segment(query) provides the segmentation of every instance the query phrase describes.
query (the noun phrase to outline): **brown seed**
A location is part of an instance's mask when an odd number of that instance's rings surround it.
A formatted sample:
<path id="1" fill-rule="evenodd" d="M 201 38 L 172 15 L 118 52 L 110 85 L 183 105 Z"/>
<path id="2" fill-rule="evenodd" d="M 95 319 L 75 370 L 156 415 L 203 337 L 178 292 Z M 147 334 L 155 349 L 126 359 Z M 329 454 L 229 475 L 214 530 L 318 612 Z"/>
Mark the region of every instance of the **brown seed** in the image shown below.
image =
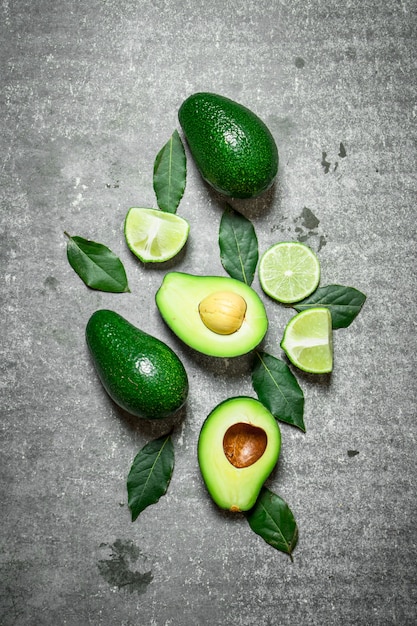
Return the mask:
<path id="1" fill-rule="evenodd" d="M 239 422 L 231 426 L 226 432 L 223 439 L 223 447 L 225 455 L 230 463 L 237 468 L 242 468 L 252 466 L 263 454 L 267 446 L 267 436 L 264 430 L 251 424 Z"/>

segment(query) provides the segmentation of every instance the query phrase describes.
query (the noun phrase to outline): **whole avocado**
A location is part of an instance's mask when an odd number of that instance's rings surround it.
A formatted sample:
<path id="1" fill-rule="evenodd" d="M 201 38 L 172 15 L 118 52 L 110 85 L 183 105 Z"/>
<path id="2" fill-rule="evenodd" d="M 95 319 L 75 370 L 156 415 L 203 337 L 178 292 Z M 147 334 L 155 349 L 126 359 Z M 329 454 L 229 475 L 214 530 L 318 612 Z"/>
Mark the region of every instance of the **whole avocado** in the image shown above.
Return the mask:
<path id="1" fill-rule="evenodd" d="M 140 330 L 114 311 L 102 309 L 93 313 L 86 326 L 86 340 L 98 375 L 105 389 L 114 402 L 129 413 L 144 419 L 161 419 L 166 418 L 178 411 L 185 403 L 188 393 L 188 377 L 182 362 L 170 347 L 160 340 Z"/>
<path id="2" fill-rule="evenodd" d="M 274 138 L 264 122 L 248 108 L 224 96 L 206 92 L 199 92 L 188 97 L 182 104 L 178 113 L 178 118 L 192 155 L 201 174 L 205 181 L 222 194 L 237 198 L 250 198 L 258 196 L 271 186 L 277 173 L 279 160 L 278 151 Z"/>

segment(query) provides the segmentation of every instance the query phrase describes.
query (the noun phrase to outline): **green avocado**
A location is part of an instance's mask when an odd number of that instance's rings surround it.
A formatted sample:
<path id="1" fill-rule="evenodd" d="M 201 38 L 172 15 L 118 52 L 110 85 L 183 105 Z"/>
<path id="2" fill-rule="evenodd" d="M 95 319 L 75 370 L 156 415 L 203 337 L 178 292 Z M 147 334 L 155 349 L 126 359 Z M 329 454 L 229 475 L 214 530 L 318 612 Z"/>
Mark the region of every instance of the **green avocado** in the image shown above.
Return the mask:
<path id="1" fill-rule="evenodd" d="M 114 402 L 122 408 L 135 416 L 146 419 L 161 419 L 171 416 L 184 405 L 188 394 L 188 379 L 186 371 L 179 358 L 170 347 L 158 339 L 140 330 L 114 311 L 102 309 L 95 312 L 89 319 L 86 329 L 86 340 L 98 375 L 105 389 Z"/>
<path id="2" fill-rule="evenodd" d="M 260 401 L 246 396 L 238 396 L 224 401 L 215 407 L 203 423 L 198 442 L 198 461 L 203 479 L 212 498 L 219 507 L 235 512 L 248 510 L 252 508 L 264 483 L 277 463 L 281 445 L 281 435 L 277 421 Z"/>
<path id="3" fill-rule="evenodd" d="M 203 179 L 219 192 L 228 196 L 238 198 L 250 198 L 255 197 L 266 191 L 272 185 L 278 170 L 278 150 L 273 136 L 263 121 L 249 109 L 231 99 L 212 93 L 201 92 L 189 96 L 182 104 L 178 113 L 179 121 L 193 157 Z"/>
<path id="4" fill-rule="evenodd" d="M 156 304 L 164 320 L 174 333 L 185 343 L 192 348 L 206 355 L 218 357 L 232 357 L 246 354 L 260 343 L 268 329 L 268 320 L 264 306 L 258 295 L 251 287 L 240 281 L 229 277 L 209 276 L 200 276 L 177 272 L 167 272 L 156 294 Z"/>

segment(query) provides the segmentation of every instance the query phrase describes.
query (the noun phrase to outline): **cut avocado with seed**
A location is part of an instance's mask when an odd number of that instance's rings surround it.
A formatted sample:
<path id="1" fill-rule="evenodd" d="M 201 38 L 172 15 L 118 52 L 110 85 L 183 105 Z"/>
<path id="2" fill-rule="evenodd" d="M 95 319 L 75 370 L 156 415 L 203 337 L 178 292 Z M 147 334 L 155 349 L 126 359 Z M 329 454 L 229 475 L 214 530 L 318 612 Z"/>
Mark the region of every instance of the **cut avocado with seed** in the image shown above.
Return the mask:
<path id="1" fill-rule="evenodd" d="M 224 401 L 215 407 L 203 423 L 198 442 L 198 461 L 203 479 L 212 498 L 219 507 L 233 512 L 246 511 L 252 508 L 264 483 L 277 463 L 281 445 L 281 436 L 277 421 L 260 401 L 246 396 L 238 396 Z"/>
<path id="2" fill-rule="evenodd" d="M 115 311 L 101 309 L 92 314 L 86 326 L 86 340 L 98 375 L 104 388 L 115 403 L 133 415 L 146 419 L 164 419 L 176 413 L 185 403 L 188 393 L 188 379 L 186 371 L 180 359 L 169 346 L 157 338 L 146 333 L 133 325 Z"/>
<path id="3" fill-rule="evenodd" d="M 164 320 L 171 329 L 181 340 L 192 348 L 206 355 L 220 357 L 232 357 L 246 354 L 260 343 L 268 329 L 268 320 L 264 306 L 258 295 L 251 287 L 240 281 L 229 277 L 209 276 L 200 276 L 177 272 L 169 272 L 165 276 L 156 296 L 156 304 Z"/>
<path id="4" fill-rule="evenodd" d="M 189 96 L 182 104 L 178 113 L 179 120 L 193 158 L 204 180 L 220 193 L 237 198 L 250 198 L 255 197 L 266 191 L 272 184 L 277 173 L 279 160 L 277 146 L 270 131 L 262 120 L 253 112 L 243 105 L 223 96 L 214 93 L 200 92 Z"/>

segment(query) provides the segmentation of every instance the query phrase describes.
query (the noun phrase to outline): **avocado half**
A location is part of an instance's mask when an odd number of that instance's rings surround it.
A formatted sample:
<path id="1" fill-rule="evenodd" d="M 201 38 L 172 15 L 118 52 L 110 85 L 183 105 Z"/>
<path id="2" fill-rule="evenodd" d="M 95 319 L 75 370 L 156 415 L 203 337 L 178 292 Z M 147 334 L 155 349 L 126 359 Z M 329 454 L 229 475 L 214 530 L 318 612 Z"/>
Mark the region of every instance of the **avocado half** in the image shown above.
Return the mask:
<path id="1" fill-rule="evenodd" d="M 226 400 L 216 406 L 208 416 L 202 426 L 198 443 L 198 461 L 203 479 L 214 502 L 221 508 L 236 512 L 249 510 L 253 507 L 263 485 L 278 461 L 281 445 L 281 435 L 277 421 L 260 401 L 247 396 L 238 396 Z"/>
<path id="2" fill-rule="evenodd" d="M 265 308 L 257 293 L 248 285 L 231 277 L 201 276 L 178 272 L 169 272 L 165 276 L 161 285 L 156 294 L 156 304 L 164 320 L 171 329 L 181 340 L 192 348 L 206 355 L 220 357 L 232 357 L 246 354 L 260 343 L 267 331 L 268 321 Z M 205 314 L 215 322 L 210 326 L 203 320 L 202 303 L 208 303 L 204 306 Z M 218 329 L 215 325 L 218 318 L 227 326 L 226 330 Z M 241 325 L 234 330 L 235 316 L 241 315 Z M 241 303 L 243 303 L 243 310 L 238 310 Z"/>

